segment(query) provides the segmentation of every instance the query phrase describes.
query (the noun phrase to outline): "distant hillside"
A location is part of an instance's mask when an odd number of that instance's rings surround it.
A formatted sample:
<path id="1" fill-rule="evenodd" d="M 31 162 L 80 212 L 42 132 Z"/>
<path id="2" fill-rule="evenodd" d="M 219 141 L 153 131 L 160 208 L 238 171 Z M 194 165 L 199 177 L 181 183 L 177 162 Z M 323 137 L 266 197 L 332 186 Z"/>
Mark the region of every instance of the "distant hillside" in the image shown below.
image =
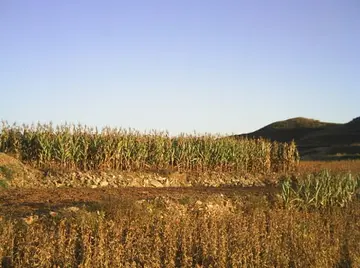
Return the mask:
<path id="1" fill-rule="evenodd" d="M 274 123 L 268 125 L 258 130 L 251 133 L 236 135 L 236 137 L 252 137 L 256 138 L 261 137 L 269 139 L 274 141 L 285 142 L 289 142 L 293 140 L 297 142 L 301 139 L 310 134 L 322 130 L 324 130 L 340 124 L 328 123 L 322 122 L 317 120 L 300 117 L 296 117 L 298 118 L 294 118 L 282 121 L 278 121 Z"/>
<path id="2" fill-rule="evenodd" d="M 234 137 L 252 137 L 256 138 L 261 137 L 269 139 L 273 141 L 286 142 L 295 141 L 298 147 L 302 159 L 332 159 L 355 158 L 360 158 L 360 116 L 354 119 L 348 123 L 342 124 L 323 122 L 317 120 L 300 117 L 290 119 L 273 123 L 251 133 L 236 135 Z"/>
<path id="3" fill-rule="evenodd" d="M 322 158 L 323 155 L 326 158 L 332 159 L 353 158 L 360 158 L 360 117 L 354 119 L 348 123 L 344 124 L 339 124 L 333 127 L 328 129 L 315 132 L 307 135 L 298 141 L 298 147 L 302 154 L 305 158 Z"/>

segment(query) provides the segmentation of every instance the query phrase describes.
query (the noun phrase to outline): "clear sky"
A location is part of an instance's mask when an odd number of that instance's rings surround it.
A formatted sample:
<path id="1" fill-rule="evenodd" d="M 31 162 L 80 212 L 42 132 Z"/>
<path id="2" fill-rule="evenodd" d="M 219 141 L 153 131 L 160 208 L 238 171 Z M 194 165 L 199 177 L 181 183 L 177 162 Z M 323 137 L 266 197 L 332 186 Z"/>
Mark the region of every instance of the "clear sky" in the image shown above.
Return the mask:
<path id="1" fill-rule="evenodd" d="M 226 134 L 249 132 L 275 121 L 301 116 L 332 122 L 346 122 L 360 115 L 360 0 L 283 0 L 248 0 L 175 0 L 111 1 L 73 0 L 0 0 L 0 119 L 18 123 L 45 122 L 52 121 L 56 124 L 64 122 L 80 123 L 96 126 L 130 127 L 140 130 L 169 130 L 171 134 L 194 131 Z"/>

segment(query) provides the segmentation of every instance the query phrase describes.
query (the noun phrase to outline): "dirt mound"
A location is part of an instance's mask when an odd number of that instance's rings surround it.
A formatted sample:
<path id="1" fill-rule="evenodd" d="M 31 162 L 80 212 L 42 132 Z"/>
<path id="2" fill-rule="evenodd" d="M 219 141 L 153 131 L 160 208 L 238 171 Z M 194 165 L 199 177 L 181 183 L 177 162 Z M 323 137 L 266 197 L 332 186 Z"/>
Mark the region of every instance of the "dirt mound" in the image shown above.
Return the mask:
<path id="1" fill-rule="evenodd" d="M 105 171 L 89 171 L 50 169 L 38 170 L 24 164 L 18 160 L 6 154 L 0 153 L 0 188 L 60 188 L 73 187 L 98 188 L 140 187 L 152 187 L 156 188 L 167 187 L 211 186 L 215 187 L 220 186 L 264 186 L 265 182 L 275 182 L 276 180 L 269 175 L 250 176 L 249 174 L 235 174 L 219 173 L 215 172 L 211 173 L 207 172 L 197 173 L 161 172 L 125 172 L 109 170 Z"/>
<path id="2" fill-rule="evenodd" d="M 25 165 L 20 161 L 10 156 L 0 152 L 0 188 L 17 187 L 23 187 L 30 184 L 35 187 L 39 185 L 39 181 L 41 180 L 42 176 L 42 172 Z"/>
<path id="3" fill-rule="evenodd" d="M 224 201 L 232 199 L 241 199 L 245 201 L 255 200 L 257 205 L 266 199 L 273 200 L 278 192 L 278 188 L 271 186 L 267 187 L 180 187 L 158 188 L 145 188 L 141 187 L 133 188 L 129 187 L 125 188 L 105 188 L 101 189 L 81 188 L 38 189 L 9 189 L 0 191 L 0 216 L 11 215 L 27 215 L 33 213 L 48 213 L 49 210 L 58 211 L 64 208 L 71 208 L 75 207 L 80 208 L 89 207 L 97 208 L 102 205 L 116 206 L 122 203 L 128 203 L 148 201 L 159 199 L 166 199 L 174 203 L 187 205 L 191 203 L 201 207 L 205 205 L 210 209 L 216 209 L 219 205 L 223 205 Z"/>

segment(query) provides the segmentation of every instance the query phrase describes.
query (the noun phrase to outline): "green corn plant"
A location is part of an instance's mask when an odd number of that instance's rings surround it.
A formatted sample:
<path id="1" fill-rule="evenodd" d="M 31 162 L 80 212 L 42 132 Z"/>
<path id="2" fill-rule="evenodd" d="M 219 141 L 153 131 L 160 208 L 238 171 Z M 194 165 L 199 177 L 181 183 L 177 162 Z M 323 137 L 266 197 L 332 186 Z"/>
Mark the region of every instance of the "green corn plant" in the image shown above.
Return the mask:
<path id="1" fill-rule="evenodd" d="M 296 192 L 293 188 L 291 184 L 291 180 L 290 178 L 286 178 L 281 184 L 281 197 L 284 203 L 285 207 L 290 207 L 291 203 L 295 201 L 296 199 L 293 197 L 296 196 Z"/>
<path id="2" fill-rule="evenodd" d="M 354 197 L 359 187 L 360 176 L 355 177 L 350 173 L 344 174 L 332 174 L 327 170 L 321 171 L 323 172 L 308 175 L 304 178 L 297 178 L 296 183 L 291 181 L 290 179 L 284 180 L 281 184 L 281 198 L 287 207 L 289 203 L 293 203 L 295 206 L 303 208 L 316 208 L 316 209 L 334 206 L 338 206 L 345 207 Z"/>
<path id="3" fill-rule="evenodd" d="M 181 134 L 176 137 L 170 137 L 168 133 L 154 131 L 144 134 L 131 129 L 114 129 L 107 127 L 101 131 L 87 126 L 65 124 L 54 128 L 51 123 L 28 126 L 9 125 L 4 121 L 0 133 L 0 151 L 14 155 L 27 162 L 39 167 L 51 165 L 57 165 L 64 168 L 76 168 L 84 170 L 95 169 L 135 170 L 150 169 L 169 169 L 190 172 L 194 171 L 199 172 L 215 171 L 220 172 L 242 172 L 255 174 L 273 172 L 292 172 L 298 164 L 298 153 L 295 144 L 277 143 L 262 139 L 238 139 L 207 134 L 203 135 L 193 134 Z"/>

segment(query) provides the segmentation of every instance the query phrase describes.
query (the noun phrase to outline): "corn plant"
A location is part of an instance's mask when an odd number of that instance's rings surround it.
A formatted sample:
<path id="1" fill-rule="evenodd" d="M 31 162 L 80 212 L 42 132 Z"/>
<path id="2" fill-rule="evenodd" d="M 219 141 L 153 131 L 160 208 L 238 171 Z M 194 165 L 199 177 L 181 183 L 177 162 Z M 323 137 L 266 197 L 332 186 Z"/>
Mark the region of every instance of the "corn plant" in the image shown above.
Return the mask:
<path id="1" fill-rule="evenodd" d="M 90 170 L 109 169 L 130 171 L 135 170 L 153 170 L 166 169 L 178 171 L 195 172 L 215 171 L 220 172 L 248 172 L 253 174 L 275 172 L 287 172 L 295 169 L 299 161 L 298 155 L 295 143 L 273 143 L 264 139 L 237 139 L 212 135 L 182 134 L 176 137 L 170 137 L 169 132 L 162 132 L 152 131 L 148 133 L 141 133 L 133 129 L 105 128 L 101 130 L 85 126 L 68 124 L 55 127 L 51 124 L 23 125 L 19 127 L 15 124 L 11 126 L 4 122 L 0 132 L 0 151 L 11 154 L 37 167 L 42 167 L 54 165 L 64 168 L 75 168 L 83 170 Z"/>
<path id="2" fill-rule="evenodd" d="M 350 173 L 342 174 L 332 174 L 327 170 L 324 171 L 310 174 L 303 178 L 296 178 L 296 182 L 287 177 L 281 184 L 281 197 L 286 207 L 295 206 L 305 208 L 313 207 L 314 208 L 321 208 L 333 206 L 337 206 L 344 207 L 353 199 L 360 185 L 360 176 L 354 176 Z"/>

